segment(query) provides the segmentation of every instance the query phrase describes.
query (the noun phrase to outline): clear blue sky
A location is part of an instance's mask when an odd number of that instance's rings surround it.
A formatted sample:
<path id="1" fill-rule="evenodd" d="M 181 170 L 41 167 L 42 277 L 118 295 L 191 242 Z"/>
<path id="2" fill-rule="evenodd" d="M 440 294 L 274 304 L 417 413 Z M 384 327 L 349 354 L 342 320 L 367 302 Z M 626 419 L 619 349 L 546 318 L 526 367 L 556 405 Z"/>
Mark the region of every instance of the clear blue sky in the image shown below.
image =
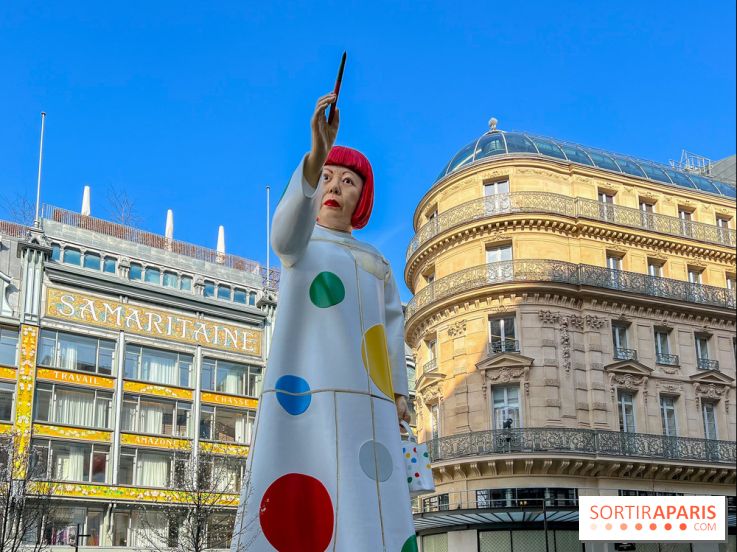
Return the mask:
<path id="1" fill-rule="evenodd" d="M 92 214 L 105 217 L 107 188 L 123 189 L 134 199 L 145 228 L 163 234 L 166 208 L 175 210 L 175 238 L 214 247 L 219 223 L 225 226 L 228 251 L 265 262 L 265 184 L 271 184 L 275 201 L 309 142 L 309 117 L 316 98 L 331 89 L 341 51 L 350 53 L 341 98 L 342 127 L 337 141 L 364 150 L 374 165 L 378 190 L 373 220 L 357 236 L 378 246 L 389 258 L 400 281 L 415 205 L 449 158 L 465 144 L 485 131 L 490 116 L 499 118 L 499 128 L 525 130 L 666 162 L 685 148 L 716 159 L 735 153 L 735 1 L 721 0 L 700 8 L 691 2 L 557 2 L 529 0 L 525 2 L 345 2 L 335 3 L 297 2 L 141 2 L 3 2 L 0 15 L 0 195 L 34 195 L 41 110 L 47 111 L 42 201 L 78 210 L 84 183 L 92 186 Z M 402 284 L 404 300 L 411 297 Z"/>

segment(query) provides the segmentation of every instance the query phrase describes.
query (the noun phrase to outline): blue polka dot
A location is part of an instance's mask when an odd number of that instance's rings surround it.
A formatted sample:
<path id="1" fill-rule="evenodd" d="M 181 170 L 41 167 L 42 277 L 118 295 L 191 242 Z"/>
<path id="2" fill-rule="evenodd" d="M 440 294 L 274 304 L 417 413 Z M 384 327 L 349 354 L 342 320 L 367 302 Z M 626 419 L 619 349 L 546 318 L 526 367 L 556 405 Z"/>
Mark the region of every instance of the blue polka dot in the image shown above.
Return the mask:
<path id="1" fill-rule="evenodd" d="M 311 402 L 311 397 L 309 384 L 302 378 L 291 375 L 285 375 L 278 379 L 275 386 L 277 399 L 280 405 L 291 415 L 298 415 L 304 413 L 308 408 Z"/>

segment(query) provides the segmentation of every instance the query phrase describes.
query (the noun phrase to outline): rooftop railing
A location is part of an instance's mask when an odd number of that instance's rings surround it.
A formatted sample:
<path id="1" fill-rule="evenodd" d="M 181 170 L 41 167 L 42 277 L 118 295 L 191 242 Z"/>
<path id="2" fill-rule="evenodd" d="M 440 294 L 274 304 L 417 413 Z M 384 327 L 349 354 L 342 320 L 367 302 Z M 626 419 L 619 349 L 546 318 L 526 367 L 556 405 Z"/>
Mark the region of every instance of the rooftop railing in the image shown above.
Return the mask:
<path id="1" fill-rule="evenodd" d="M 530 453 L 586 455 L 596 457 L 620 457 L 728 464 L 734 465 L 737 461 L 736 442 L 638 433 L 628 433 L 615 431 L 565 428 L 521 428 L 517 429 L 480 431 L 437 438 L 427 442 L 431 461 L 436 462 L 475 456 L 521 454 Z"/>
<path id="2" fill-rule="evenodd" d="M 406 256 L 407 260 L 425 243 L 440 233 L 465 223 L 494 216 L 516 213 L 545 213 L 602 221 L 621 226 L 629 227 L 731 247 L 737 245 L 737 231 L 708 224 L 684 220 L 676 217 L 647 212 L 634 208 L 616 205 L 583 198 L 573 198 L 559 194 L 543 192 L 513 192 L 484 197 L 467 202 L 440 213 L 418 229 L 407 250 Z"/>
<path id="3" fill-rule="evenodd" d="M 171 240 L 161 235 L 70 211 L 50 205 L 43 205 L 42 218 L 142 245 L 171 252 L 198 260 L 217 264 L 256 275 L 261 277 L 263 286 L 272 289 L 278 289 L 280 274 L 279 269 L 271 268 L 267 273 L 266 268 L 254 261 L 230 254 L 223 254 L 209 248 L 175 240 Z"/>
<path id="4" fill-rule="evenodd" d="M 610 269 L 597 266 L 550 260 L 531 259 L 495 262 L 465 269 L 436 280 L 419 291 L 407 304 L 406 315 L 407 321 L 421 309 L 443 299 L 466 292 L 504 283 L 523 282 L 548 282 L 601 288 L 678 301 L 734 309 L 737 304 L 734 290 L 644 274 Z"/>
<path id="5" fill-rule="evenodd" d="M 30 230 L 30 228 L 24 225 L 12 222 L 0 220 L 0 237 L 5 236 L 16 238 L 23 238 L 27 235 Z"/>

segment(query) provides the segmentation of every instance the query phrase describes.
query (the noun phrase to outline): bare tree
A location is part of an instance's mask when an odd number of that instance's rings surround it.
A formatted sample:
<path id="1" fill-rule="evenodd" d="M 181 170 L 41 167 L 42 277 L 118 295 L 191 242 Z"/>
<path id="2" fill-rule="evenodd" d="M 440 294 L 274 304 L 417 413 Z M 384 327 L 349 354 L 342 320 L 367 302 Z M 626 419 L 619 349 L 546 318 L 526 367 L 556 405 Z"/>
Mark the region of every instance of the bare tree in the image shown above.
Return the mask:
<path id="1" fill-rule="evenodd" d="M 111 221 L 125 226 L 138 227 L 142 223 L 142 219 L 139 215 L 136 208 L 134 200 L 128 195 L 126 191 L 109 185 L 107 192 L 108 212 Z"/>
<path id="2" fill-rule="evenodd" d="M 55 503 L 51 500 L 56 485 L 47 479 L 46 466 L 36 461 L 30 445 L 30 435 L 15 431 L 0 437 L 0 512 L 2 519 L 0 526 L 0 552 L 12 552 L 27 551 L 40 552 L 48 547 L 43 537 L 43 523 L 54 515 Z"/>
<path id="3" fill-rule="evenodd" d="M 200 552 L 228 548 L 233 537 L 239 489 L 243 476 L 245 460 L 241 458 L 226 457 L 200 452 L 197 459 L 181 465 L 174 482 L 179 498 L 175 504 L 159 504 L 143 507 L 141 525 L 143 529 L 138 537 L 146 546 L 164 552 Z"/>
<path id="4" fill-rule="evenodd" d="M 32 226 L 35 219 L 35 202 L 29 198 L 27 194 L 16 192 L 14 196 L 3 195 L 0 199 L 0 204 L 8 219 L 13 222 L 27 226 Z"/>

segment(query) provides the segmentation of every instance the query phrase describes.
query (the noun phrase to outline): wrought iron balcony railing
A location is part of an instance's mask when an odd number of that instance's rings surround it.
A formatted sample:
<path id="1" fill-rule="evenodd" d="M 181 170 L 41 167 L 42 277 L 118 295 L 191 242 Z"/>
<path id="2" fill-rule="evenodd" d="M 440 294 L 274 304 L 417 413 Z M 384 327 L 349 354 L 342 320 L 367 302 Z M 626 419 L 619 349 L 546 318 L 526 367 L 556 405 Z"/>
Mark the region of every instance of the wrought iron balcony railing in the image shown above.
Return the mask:
<path id="1" fill-rule="evenodd" d="M 608 269 L 603 267 L 550 260 L 530 259 L 491 263 L 465 269 L 436 280 L 419 291 L 409 302 L 406 309 L 407 321 L 419 310 L 438 301 L 454 295 L 502 283 L 523 282 L 549 282 L 608 289 L 683 302 L 695 303 L 734 309 L 737 304 L 735 291 L 724 288 L 693 283 L 639 273 Z"/>
<path id="2" fill-rule="evenodd" d="M 633 349 L 621 348 L 614 348 L 614 358 L 618 360 L 637 360 L 637 351 Z"/>
<path id="3" fill-rule="evenodd" d="M 611 204 L 583 198 L 573 198 L 558 194 L 542 192 L 513 192 L 479 198 L 449 209 L 439 214 L 418 229 L 407 250 L 407 261 L 419 247 L 440 233 L 465 223 L 494 216 L 515 213 L 546 213 L 601 221 L 621 226 L 642 229 L 672 236 L 683 237 L 709 243 L 734 247 L 737 243 L 737 231 L 708 224 L 683 220 L 677 217 L 645 212 L 638 209 Z"/>
<path id="4" fill-rule="evenodd" d="M 706 358 L 697 358 L 697 368 L 701 370 L 709 370 L 720 371 L 719 365 L 719 361 Z"/>
<path id="5" fill-rule="evenodd" d="M 423 367 L 423 373 L 426 373 L 434 371 L 437 369 L 437 361 L 436 359 L 432 359 L 424 364 Z"/>
<path id="6" fill-rule="evenodd" d="M 448 492 L 423 497 L 413 502 L 413 514 L 421 513 L 450 511 L 460 509 L 488 509 L 541 511 L 545 508 L 552 510 L 573 510 L 578 508 L 578 497 L 568 498 L 553 496 L 545 498 L 492 498 L 488 496 L 489 490 L 485 489 Z"/>
<path id="7" fill-rule="evenodd" d="M 634 457 L 695 462 L 736 464 L 737 460 L 736 441 L 726 441 L 601 430 L 556 428 L 519 428 L 517 429 L 481 431 L 454 435 L 431 440 L 427 443 L 431 461 L 436 462 L 474 456 L 536 453 L 589 455 L 595 457 Z"/>
<path id="8" fill-rule="evenodd" d="M 667 354 L 663 353 L 656 353 L 656 363 L 660 365 L 678 366 L 680 363 L 678 355 Z"/>
<path id="9" fill-rule="evenodd" d="M 519 341 L 514 339 L 505 338 L 495 339 L 492 338 L 492 341 L 488 344 L 488 348 L 489 354 L 496 354 L 504 352 L 520 352 Z"/>

